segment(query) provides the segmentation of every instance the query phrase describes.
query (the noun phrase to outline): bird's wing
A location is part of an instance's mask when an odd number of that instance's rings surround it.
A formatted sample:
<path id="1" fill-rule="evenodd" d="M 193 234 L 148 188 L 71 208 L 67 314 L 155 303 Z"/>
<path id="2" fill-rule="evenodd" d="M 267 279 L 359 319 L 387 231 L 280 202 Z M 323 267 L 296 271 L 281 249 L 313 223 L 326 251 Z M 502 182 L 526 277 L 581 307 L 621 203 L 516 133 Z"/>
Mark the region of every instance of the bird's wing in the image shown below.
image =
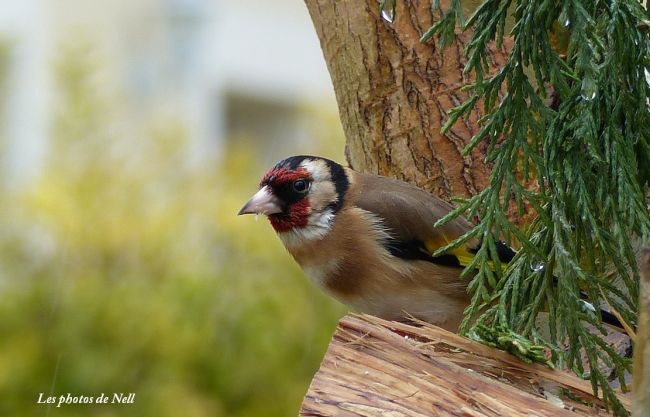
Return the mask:
<path id="1" fill-rule="evenodd" d="M 394 240 L 387 243 L 389 251 L 397 256 L 410 259 L 422 259 L 443 265 L 463 267 L 469 265 L 481 243 L 475 240 L 451 251 L 446 255 L 435 258 L 430 255 L 439 248 L 447 245 L 467 232 L 474 226 L 462 216 L 440 227 L 434 227 L 435 222 L 453 209 L 452 205 L 412 185 L 389 178 L 360 174 L 360 188 L 355 204 L 359 207 L 372 213 L 381 218 Z M 498 242 L 497 250 L 501 263 L 509 263 L 516 253 L 502 242 Z M 604 323 L 624 330 L 623 325 L 615 315 L 600 308 L 601 317 Z M 586 301 L 589 297 L 581 291 L 581 298 Z M 589 304 L 589 308 L 594 309 L 593 305 Z"/>
<path id="2" fill-rule="evenodd" d="M 360 186 L 354 203 L 359 207 L 373 213 L 381 218 L 390 235 L 394 238 L 388 245 L 388 249 L 396 256 L 413 259 L 425 259 L 433 262 L 451 266 L 467 266 L 472 260 L 480 244 L 477 240 L 472 240 L 457 248 L 450 250 L 447 254 L 435 258 L 431 256 L 436 250 L 449 244 L 469 231 L 474 226 L 464 218 L 459 217 L 440 227 L 434 227 L 435 222 L 455 208 L 450 204 L 410 184 L 385 177 L 359 174 Z M 505 247 L 502 261 L 507 262 L 514 256 L 514 251 Z"/>

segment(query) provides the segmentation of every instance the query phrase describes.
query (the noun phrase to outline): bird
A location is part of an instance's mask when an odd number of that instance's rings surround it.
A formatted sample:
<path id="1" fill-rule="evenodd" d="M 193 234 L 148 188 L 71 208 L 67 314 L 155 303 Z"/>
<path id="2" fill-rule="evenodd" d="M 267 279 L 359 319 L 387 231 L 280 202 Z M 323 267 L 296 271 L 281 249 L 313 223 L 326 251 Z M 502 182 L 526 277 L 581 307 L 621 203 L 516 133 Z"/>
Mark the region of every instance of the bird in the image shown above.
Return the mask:
<path id="1" fill-rule="evenodd" d="M 481 242 L 474 239 L 439 256 L 433 256 L 436 251 L 462 236 L 475 226 L 460 216 L 436 228 L 435 223 L 455 208 L 451 204 L 409 183 L 397 179 L 359 172 L 322 157 L 299 155 L 283 159 L 266 172 L 260 182 L 258 191 L 244 204 L 238 214 L 265 214 L 285 247 L 309 278 L 326 293 L 354 310 L 389 320 L 403 321 L 411 316 L 456 333 L 471 299 L 468 289 L 469 280 L 459 276 L 480 249 Z M 504 242 L 498 241 L 496 254 L 504 265 L 510 262 L 517 253 Z M 605 312 L 602 319 L 620 323 L 611 313 Z"/>

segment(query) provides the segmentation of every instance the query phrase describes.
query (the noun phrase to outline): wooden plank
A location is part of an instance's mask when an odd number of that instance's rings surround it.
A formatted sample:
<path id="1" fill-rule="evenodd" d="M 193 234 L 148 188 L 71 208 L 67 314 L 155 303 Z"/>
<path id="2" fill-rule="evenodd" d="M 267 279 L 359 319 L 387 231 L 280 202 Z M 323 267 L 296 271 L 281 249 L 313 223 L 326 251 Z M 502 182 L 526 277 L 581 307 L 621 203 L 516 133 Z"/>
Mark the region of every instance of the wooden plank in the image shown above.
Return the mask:
<path id="1" fill-rule="evenodd" d="M 341 320 L 319 370 L 313 379 L 300 411 L 300 416 L 406 416 L 410 417 L 447 416 L 516 416 L 526 417 L 606 415 L 601 400 L 592 394 L 590 384 L 570 374 L 535 364 L 527 365 L 508 353 L 490 348 L 426 323 L 407 324 L 387 321 L 368 315 L 348 315 Z M 629 409 L 630 398 L 622 396 L 623 403 Z"/>

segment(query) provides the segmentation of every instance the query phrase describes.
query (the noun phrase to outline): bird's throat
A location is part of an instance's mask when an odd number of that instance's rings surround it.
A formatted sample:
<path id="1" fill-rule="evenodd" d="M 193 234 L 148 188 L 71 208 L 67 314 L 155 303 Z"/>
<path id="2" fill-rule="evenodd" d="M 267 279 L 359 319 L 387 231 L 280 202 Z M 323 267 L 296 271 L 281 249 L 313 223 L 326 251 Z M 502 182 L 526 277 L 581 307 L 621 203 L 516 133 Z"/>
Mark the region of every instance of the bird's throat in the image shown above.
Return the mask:
<path id="1" fill-rule="evenodd" d="M 305 228 L 309 223 L 310 208 L 308 199 L 304 199 L 295 203 L 290 206 L 288 212 L 284 213 L 273 214 L 268 216 L 270 222 L 274 230 L 278 233 L 284 233 L 296 228 Z"/>

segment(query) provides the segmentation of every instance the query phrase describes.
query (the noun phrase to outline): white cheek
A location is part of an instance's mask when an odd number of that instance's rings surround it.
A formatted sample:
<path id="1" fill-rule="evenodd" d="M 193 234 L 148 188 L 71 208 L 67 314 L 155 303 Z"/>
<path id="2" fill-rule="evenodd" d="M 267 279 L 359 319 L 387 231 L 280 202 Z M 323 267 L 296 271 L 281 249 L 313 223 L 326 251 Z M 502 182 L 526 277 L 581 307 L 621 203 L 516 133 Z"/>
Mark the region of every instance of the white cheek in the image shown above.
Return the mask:
<path id="1" fill-rule="evenodd" d="M 311 242 L 317 241 L 325 237 L 331 229 L 334 218 L 334 215 L 331 210 L 326 210 L 323 212 L 310 214 L 307 225 L 303 227 L 295 228 L 288 231 L 279 233 L 278 235 L 287 248 L 298 247 Z"/>
<path id="2" fill-rule="evenodd" d="M 310 214 L 307 227 L 310 227 L 328 232 L 331 228 L 334 218 L 334 214 L 330 208 L 319 213 L 313 212 Z"/>

